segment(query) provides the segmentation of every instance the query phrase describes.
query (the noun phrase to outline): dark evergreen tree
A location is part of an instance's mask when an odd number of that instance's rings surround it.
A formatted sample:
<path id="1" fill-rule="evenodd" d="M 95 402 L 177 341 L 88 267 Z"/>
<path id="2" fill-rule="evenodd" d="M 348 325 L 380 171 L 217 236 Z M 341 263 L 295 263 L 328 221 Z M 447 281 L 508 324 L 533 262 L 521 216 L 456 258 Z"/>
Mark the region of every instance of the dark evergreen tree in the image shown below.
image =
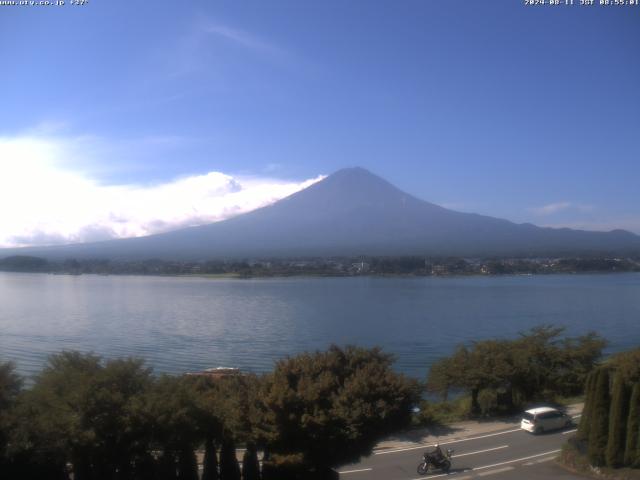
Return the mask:
<path id="1" fill-rule="evenodd" d="M 218 465 L 217 454 L 215 445 L 212 439 L 208 438 L 205 442 L 205 450 L 203 464 L 203 471 L 202 480 L 219 480 Z"/>
<path id="2" fill-rule="evenodd" d="M 590 414 L 591 419 L 589 428 L 588 447 L 588 457 L 593 466 L 604 466 L 606 462 L 605 455 L 608 440 L 610 401 L 609 387 L 610 379 L 610 372 L 608 368 L 603 367 L 598 369 L 597 377 L 595 381 L 595 388 L 592 401 L 593 401 Z"/>
<path id="3" fill-rule="evenodd" d="M 88 455 L 84 456 L 77 454 L 73 460 L 73 468 L 74 480 L 91 480 L 93 476 L 93 466 Z"/>
<path id="4" fill-rule="evenodd" d="M 158 466 L 159 474 L 158 476 L 159 480 L 176 480 L 177 476 L 177 470 L 176 459 L 174 455 L 170 452 L 165 451 L 161 457 L 160 457 Z"/>
<path id="5" fill-rule="evenodd" d="M 588 375 L 585 387 L 585 400 L 576 437 L 580 441 L 587 441 L 589 437 L 589 433 L 591 421 L 591 409 L 595 392 L 595 381 L 598 371 L 594 370 Z"/>
<path id="6" fill-rule="evenodd" d="M 233 441 L 227 438 L 222 445 L 220 457 L 220 480 L 241 480 L 241 474 L 239 465 L 237 459 L 235 445 Z"/>
<path id="7" fill-rule="evenodd" d="M 147 453 L 138 457 L 135 462 L 134 467 L 134 472 L 133 477 L 137 480 L 155 480 L 158 478 L 159 474 L 157 466 L 157 462 L 151 454 L 147 452 Z"/>
<path id="8" fill-rule="evenodd" d="M 631 394 L 629 408 L 629 413 L 627 421 L 625 450 L 624 455 L 624 464 L 628 466 L 640 467 L 640 382 L 634 384 Z"/>
<path id="9" fill-rule="evenodd" d="M 180 450 L 178 457 L 178 474 L 177 476 L 178 480 L 198 480 L 198 472 L 197 459 L 194 451 L 189 448 L 184 448 Z"/>
<path id="10" fill-rule="evenodd" d="M 624 462 L 626 431 L 629 403 L 629 392 L 624 378 L 621 374 L 617 373 L 614 378 L 611 396 L 611 405 L 609 423 L 608 440 L 606 452 L 606 462 L 609 467 L 616 468 L 621 467 Z"/>
<path id="11" fill-rule="evenodd" d="M 259 480 L 260 478 L 259 464 L 257 452 L 257 449 L 254 443 L 249 443 L 243 457 L 243 463 L 242 474 L 243 480 Z"/>
<path id="12" fill-rule="evenodd" d="M 261 480 L 278 480 L 277 474 L 273 465 L 271 456 L 268 450 L 266 448 L 263 453 L 263 457 L 261 473 Z"/>

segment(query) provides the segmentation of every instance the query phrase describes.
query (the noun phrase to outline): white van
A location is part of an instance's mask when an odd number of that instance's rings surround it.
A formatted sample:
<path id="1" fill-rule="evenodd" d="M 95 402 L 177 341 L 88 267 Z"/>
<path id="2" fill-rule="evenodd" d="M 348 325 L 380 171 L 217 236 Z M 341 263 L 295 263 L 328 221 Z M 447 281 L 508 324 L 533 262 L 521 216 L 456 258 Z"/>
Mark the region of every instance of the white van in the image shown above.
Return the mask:
<path id="1" fill-rule="evenodd" d="M 532 433 L 542 433 L 546 431 L 569 427 L 572 423 L 572 419 L 564 413 L 556 409 L 549 407 L 541 407 L 527 410 L 523 414 L 521 422 L 521 428 Z"/>

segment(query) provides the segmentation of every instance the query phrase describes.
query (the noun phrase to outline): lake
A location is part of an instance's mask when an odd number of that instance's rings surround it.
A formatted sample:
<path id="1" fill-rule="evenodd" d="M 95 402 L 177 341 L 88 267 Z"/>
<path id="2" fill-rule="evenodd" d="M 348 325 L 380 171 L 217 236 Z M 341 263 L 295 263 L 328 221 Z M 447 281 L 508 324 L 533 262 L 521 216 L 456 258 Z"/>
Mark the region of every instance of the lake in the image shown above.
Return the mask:
<path id="1" fill-rule="evenodd" d="M 609 352 L 640 346 L 640 274 L 607 274 L 432 278 L 316 278 L 220 279 L 185 277 L 63 275 L 0 273 L 0 359 L 16 361 L 20 373 L 27 375 L 39 371 L 49 354 L 64 349 L 90 350 L 106 357 L 141 356 L 158 372 L 179 373 L 217 366 L 231 366 L 254 372 L 269 371 L 277 359 L 306 350 L 324 349 L 332 343 L 368 346 L 378 345 L 397 356 L 396 369 L 418 378 L 424 378 L 432 361 L 451 352 L 458 343 L 497 337 L 515 337 L 522 331 L 541 324 L 564 325 L 571 336 L 594 330 L 610 340 Z"/>

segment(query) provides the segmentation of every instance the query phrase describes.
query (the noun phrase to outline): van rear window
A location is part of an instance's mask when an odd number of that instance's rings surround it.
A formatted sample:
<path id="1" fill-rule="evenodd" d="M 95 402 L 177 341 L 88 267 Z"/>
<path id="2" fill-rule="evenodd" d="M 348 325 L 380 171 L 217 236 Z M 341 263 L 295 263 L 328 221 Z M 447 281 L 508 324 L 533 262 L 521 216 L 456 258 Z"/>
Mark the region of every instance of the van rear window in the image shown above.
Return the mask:
<path id="1" fill-rule="evenodd" d="M 530 413 L 524 411 L 523 416 L 524 419 L 532 421 L 534 419 L 534 415 Z"/>

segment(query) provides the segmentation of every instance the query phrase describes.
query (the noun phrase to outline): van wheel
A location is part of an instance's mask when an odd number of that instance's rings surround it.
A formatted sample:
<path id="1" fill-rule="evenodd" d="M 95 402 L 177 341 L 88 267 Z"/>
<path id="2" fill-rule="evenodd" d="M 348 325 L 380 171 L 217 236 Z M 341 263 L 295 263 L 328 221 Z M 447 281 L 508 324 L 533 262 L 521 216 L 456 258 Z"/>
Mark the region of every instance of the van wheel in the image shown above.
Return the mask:
<path id="1" fill-rule="evenodd" d="M 544 433 L 544 428 L 541 426 L 540 426 L 535 429 L 534 433 L 538 435 Z"/>

